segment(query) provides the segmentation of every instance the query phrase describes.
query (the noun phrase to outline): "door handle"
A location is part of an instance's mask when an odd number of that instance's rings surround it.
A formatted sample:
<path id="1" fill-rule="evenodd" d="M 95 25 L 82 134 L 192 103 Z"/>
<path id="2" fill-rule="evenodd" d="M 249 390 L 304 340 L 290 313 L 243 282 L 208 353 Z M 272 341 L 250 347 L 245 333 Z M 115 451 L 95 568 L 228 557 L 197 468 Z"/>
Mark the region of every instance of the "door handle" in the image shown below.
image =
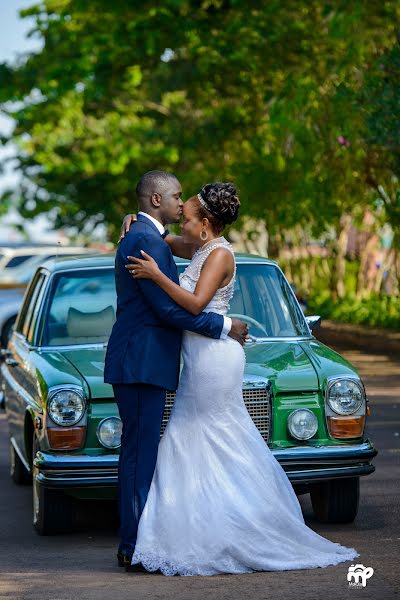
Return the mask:
<path id="1" fill-rule="evenodd" d="M 12 366 L 13 367 L 18 366 L 18 361 L 12 358 L 7 358 L 6 357 L 5 362 L 8 366 Z"/>

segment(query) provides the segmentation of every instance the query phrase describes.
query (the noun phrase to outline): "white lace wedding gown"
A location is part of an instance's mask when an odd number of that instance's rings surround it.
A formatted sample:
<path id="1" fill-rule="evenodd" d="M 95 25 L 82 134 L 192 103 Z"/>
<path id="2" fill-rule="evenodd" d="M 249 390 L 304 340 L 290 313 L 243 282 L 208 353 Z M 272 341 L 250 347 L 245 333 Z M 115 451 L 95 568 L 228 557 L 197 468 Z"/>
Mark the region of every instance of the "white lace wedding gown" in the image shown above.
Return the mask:
<path id="1" fill-rule="evenodd" d="M 150 572 L 159 569 L 166 575 L 206 575 L 324 567 L 353 559 L 359 555 L 356 550 L 330 541 L 316 533 L 305 524 L 299 502 L 286 474 L 266 444 L 247 411 L 242 396 L 242 380 L 245 364 L 244 349 L 234 339 L 217 340 L 184 331 L 182 349 L 184 364 L 172 412 L 159 446 L 156 468 L 144 509 L 139 522 L 137 542 L 131 564 L 141 562 Z M 193 292 L 203 263 L 213 249 L 222 245 L 232 251 L 231 245 L 223 238 L 199 249 L 180 278 L 181 286 Z M 234 277 L 227 286 L 218 290 L 206 310 L 226 314 L 233 293 Z"/>

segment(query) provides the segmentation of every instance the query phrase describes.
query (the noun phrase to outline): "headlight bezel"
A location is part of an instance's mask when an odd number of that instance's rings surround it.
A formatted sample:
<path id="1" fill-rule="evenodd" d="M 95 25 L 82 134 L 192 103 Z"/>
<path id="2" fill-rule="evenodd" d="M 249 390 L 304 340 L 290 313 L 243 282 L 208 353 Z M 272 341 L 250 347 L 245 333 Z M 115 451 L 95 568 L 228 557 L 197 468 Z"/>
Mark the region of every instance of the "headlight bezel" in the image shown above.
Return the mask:
<path id="1" fill-rule="evenodd" d="M 298 408 L 290 412 L 290 413 L 287 417 L 287 424 L 288 430 L 291 436 L 298 441 L 307 441 L 313 438 L 317 434 L 319 425 L 318 418 L 314 412 L 308 408 Z M 306 412 L 312 415 L 314 420 L 315 430 L 312 434 L 307 437 L 299 437 L 293 433 L 291 428 L 290 423 L 294 415 L 299 412 Z"/>
<path id="2" fill-rule="evenodd" d="M 326 385 L 325 396 L 325 402 L 326 406 L 334 415 L 338 415 L 344 417 L 348 417 L 352 416 L 357 415 L 360 411 L 365 412 L 367 399 L 364 385 L 360 377 L 349 375 L 342 375 L 336 376 L 328 377 Z M 362 398 L 358 405 L 354 410 L 347 412 L 339 411 L 331 404 L 329 395 L 331 388 L 339 382 L 343 382 L 348 381 L 357 386 L 360 391 Z M 362 410 L 364 406 L 364 410 Z"/>
<path id="3" fill-rule="evenodd" d="M 86 426 L 87 408 L 87 397 L 82 387 L 74 384 L 66 384 L 62 385 L 52 386 L 48 391 L 46 406 L 46 413 L 49 419 L 47 425 L 51 427 L 62 427 L 64 428 L 80 426 Z M 50 405 L 56 395 L 61 392 L 72 392 L 78 396 L 82 403 L 82 411 L 78 419 L 76 419 L 72 422 L 66 424 L 58 422 L 51 413 L 50 409 Z"/>
<path id="4" fill-rule="evenodd" d="M 101 419 L 101 420 L 98 424 L 96 430 L 96 436 L 99 442 L 102 446 L 108 450 L 116 450 L 120 448 L 121 446 L 121 438 L 119 444 L 115 446 L 106 445 L 102 440 L 100 435 L 101 429 L 103 425 L 106 421 L 113 420 L 120 421 L 121 423 L 121 428 L 122 426 L 122 421 L 120 417 L 113 415 Z M 122 435 L 122 430 L 121 432 L 121 437 Z"/>

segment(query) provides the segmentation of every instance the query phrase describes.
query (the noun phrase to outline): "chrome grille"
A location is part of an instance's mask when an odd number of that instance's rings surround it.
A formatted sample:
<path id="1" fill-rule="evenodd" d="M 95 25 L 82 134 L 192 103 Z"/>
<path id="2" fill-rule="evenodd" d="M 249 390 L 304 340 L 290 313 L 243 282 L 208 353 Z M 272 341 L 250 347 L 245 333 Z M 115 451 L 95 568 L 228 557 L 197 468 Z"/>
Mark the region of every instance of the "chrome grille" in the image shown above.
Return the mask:
<path id="1" fill-rule="evenodd" d="M 243 398 L 247 409 L 252 419 L 265 441 L 268 442 L 270 433 L 271 424 L 271 394 L 269 386 L 258 387 L 247 387 L 243 389 Z M 161 436 L 163 434 L 169 418 L 175 397 L 175 392 L 167 392 L 165 408 L 161 428 Z"/>

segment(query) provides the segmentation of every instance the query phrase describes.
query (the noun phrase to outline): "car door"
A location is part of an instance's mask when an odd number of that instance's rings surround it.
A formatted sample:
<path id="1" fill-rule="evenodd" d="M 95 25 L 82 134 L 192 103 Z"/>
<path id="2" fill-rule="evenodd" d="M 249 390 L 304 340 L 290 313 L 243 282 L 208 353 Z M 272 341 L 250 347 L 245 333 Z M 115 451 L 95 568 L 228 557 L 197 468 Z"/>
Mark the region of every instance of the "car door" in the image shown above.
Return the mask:
<path id="1" fill-rule="evenodd" d="M 7 418 L 9 423 L 10 433 L 24 456 L 26 456 L 24 444 L 24 422 L 27 409 L 32 408 L 36 411 L 40 411 L 41 407 L 37 395 L 37 387 L 35 377 L 35 373 L 30 360 L 30 349 L 32 344 L 34 329 L 41 303 L 45 292 L 48 275 L 44 270 L 40 270 L 35 275 L 26 295 L 17 320 L 15 331 L 9 343 L 7 355 L 4 362 L 3 373 L 5 384 Z"/>

